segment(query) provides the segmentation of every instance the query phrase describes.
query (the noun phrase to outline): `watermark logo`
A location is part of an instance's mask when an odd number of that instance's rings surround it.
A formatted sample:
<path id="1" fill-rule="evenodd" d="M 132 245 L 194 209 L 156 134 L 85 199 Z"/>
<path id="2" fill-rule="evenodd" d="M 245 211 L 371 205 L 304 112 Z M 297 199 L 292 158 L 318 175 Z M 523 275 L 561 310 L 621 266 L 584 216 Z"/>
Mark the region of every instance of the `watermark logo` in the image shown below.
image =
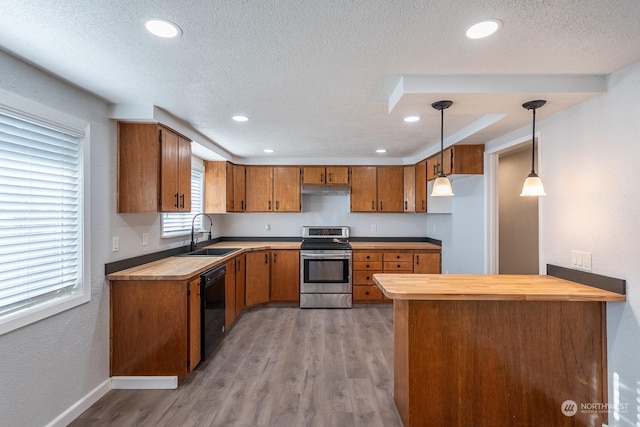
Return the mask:
<path id="1" fill-rule="evenodd" d="M 561 405 L 561 410 L 564 415 L 568 417 L 571 417 L 575 415 L 578 411 L 578 406 L 576 402 L 572 400 L 565 400 Z"/>

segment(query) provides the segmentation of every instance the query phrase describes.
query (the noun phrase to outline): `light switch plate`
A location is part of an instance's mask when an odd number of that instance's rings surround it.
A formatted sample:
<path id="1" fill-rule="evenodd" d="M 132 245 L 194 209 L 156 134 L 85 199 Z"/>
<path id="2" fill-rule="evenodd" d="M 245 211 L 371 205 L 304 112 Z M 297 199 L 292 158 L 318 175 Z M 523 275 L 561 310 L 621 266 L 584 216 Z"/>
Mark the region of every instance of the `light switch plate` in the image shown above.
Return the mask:
<path id="1" fill-rule="evenodd" d="M 590 252 L 586 252 L 582 251 L 572 250 L 571 253 L 571 264 L 572 268 L 579 270 L 592 272 L 592 255 Z"/>

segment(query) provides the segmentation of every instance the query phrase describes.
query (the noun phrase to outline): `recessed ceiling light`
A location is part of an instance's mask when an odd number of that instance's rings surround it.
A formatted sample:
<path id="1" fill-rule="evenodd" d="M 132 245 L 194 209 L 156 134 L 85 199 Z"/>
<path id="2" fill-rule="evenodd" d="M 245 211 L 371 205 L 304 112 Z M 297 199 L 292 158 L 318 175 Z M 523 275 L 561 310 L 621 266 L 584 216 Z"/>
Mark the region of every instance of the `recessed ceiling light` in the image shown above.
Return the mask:
<path id="1" fill-rule="evenodd" d="M 239 122 L 245 122 L 249 120 L 248 117 L 241 115 L 236 115 L 232 117 L 233 120 Z"/>
<path id="2" fill-rule="evenodd" d="M 420 117 L 418 116 L 408 116 L 404 118 L 404 121 L 409 123 L 419 121 L 420 119 Z"/>
<path id="3" fill-rule="evenodd" d="M 263 150 L 265 153 L 272 153 L 276 150 L 273 149 L 267 148 Z"/>
<path id="4" fill-rule="evenodd" d="M 376 149 L 376 153 L 382 154 L 387 152 L 387 150 L 385 149 Z"/>
<path id="5" fill-rule="evenodd" d="M 150 19 L 145 24 L 146 29 L 153 34 L 159 37 L 168 38 L 172 38 L 179 35 L 183 32 L 178 25 L 172 22 L 166 20 L 160 19 Z"/>
<path id="6" fill-rule="evenodd" d="M 497 31 L 502 27 L 502 21 L 495 19 L 488 19 L 473 25 L 467 29 L 466 34 L 467 37 L 473 39 L 478 39 L 487 37 L 491 35 Z"/>

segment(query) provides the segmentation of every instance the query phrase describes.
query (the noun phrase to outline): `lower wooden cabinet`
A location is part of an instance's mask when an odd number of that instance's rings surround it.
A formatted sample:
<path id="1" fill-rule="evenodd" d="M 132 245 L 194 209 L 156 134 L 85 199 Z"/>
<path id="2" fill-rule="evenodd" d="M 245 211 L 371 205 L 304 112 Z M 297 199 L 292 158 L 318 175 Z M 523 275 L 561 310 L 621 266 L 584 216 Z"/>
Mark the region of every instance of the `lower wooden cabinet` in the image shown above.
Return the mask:
<path id="1" fill-rule="evenodd" d="M 225 282 L 225 330 L 229 329 L 235 320 L 237 315 L 236 310 L 236 260 L 234 259 L 227 262 L 225 266 L 226 267 Z"/>
<path id="2" fill-rule="evenodd" d="M 246 272 L 245 268 L 246 262 L 246 257 L 245 253 L 235 257 L 235 282 L 236 286 L 235 301 L 236 307 L 235 311 L 237 317 L 245 307 L 245 294 L 246 278 L 245 280 Z"/>
<path id="3" fill-rule="evenodd" d="M 249 252 L 246 255 L 246 270 L 245 303 L 246 307 L 250 307 L 269 302 L 270 296 L 270 255 L 268 250 Z"/>
<path id="4" fill-rule="evenodd" d="M 186 281 L 144 281 L 138 280 L 112 281 L 110 291 L 110 337 L 111 341 L 110 364 L 111 376 L 177 376 L 182 380 L 200 362 L 200 315 L 199 276 Z"/>
<path id="5" fill-rule="evenodd" d="M 373 281 L 373 275 L 377 273 L 402 273 L 439 274 L 441 270 L 441 253 L 437 250 L 353 250 L 353 302 L 392 302 L 381 291 Z"/>
<path id="6" fill-rule="evenodd" d="M 299 302 L 300 260 L 300 254 L 299 250 L 271 250 L 271 291 L 270 300 L 277 302 Z"/>

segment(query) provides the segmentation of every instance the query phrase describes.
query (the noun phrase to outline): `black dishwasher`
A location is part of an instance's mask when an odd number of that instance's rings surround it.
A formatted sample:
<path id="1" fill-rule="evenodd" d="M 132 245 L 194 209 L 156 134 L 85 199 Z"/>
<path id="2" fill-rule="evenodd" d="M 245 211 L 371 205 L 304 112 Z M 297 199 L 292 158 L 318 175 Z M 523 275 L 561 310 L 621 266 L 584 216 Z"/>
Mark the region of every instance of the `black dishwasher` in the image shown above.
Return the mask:
<path id="1" fill-rule="evenodd" d="M 201 274 L 201 299 L 202 303 L 201 318 L 201 361 L 204 361 L 216 348 L 224 336 L 225 328 L 225 279 L 226 269 L 225 265 L 220 265 L 206 271 Z"/>

